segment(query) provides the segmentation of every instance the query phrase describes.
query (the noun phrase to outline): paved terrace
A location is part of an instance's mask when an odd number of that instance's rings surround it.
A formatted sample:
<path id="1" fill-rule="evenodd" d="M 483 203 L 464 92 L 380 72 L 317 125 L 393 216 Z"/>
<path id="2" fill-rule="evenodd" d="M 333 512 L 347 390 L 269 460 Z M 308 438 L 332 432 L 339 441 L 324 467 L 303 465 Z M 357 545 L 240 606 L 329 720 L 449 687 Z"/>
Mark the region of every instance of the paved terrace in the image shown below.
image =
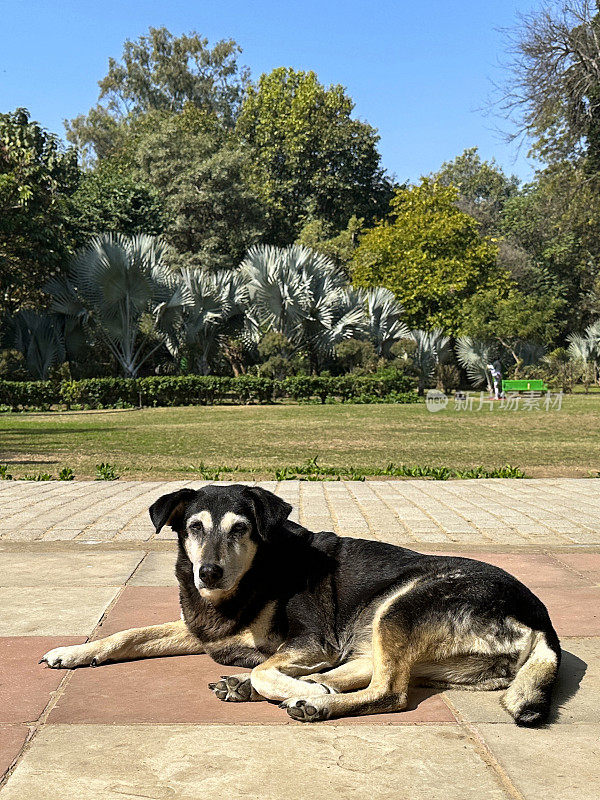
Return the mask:
<path id="1" fill-rule="evenodd" d="M 499 545 L 545 547 L 600 545 L 600 481 L 592 479 L 558 479 L 514 480 L 491 479 L 444 482 L 419 480 L 390 481 L 264 482 L 258 483 L 283 497 L 295 507 L 291 517 L 313 530 L 334 530 L 337 534 L 387 541 L 403 545 Z M 149 543 L 176 538 L 169 529 L 155 537 L 148 515 L 148 507 L 160 494 L 184 487 L 199 488 L 207 483 L 202 481 L 172 482 L 118 482 L 0 482 L 0 541 L 45 542 L 57 541 L 123 543 L 128 542 Z"/>
<path id="2" fill-rule="evenodd" d="M 537 800 L 548 795 L 566 800 L 596 800 L 600 793 L 600 484 L 595 480 L 550 480 L 513 481 L 318 483 L 264 483 L 294 504 L 300 521 L 310 527 L 404 544 L 423 550 L 471 555 L 504 567 L 530 586 L 547 604 L 562 641 L 564 654 L 552 725 L 542 730 L 517 729 L 499 705 L 497 693 L 413 690 L 407 712 L 307 725 L 295 722 L 270 703 L 224 704 L 210 693 L 205 685 L 227 671 L 204 656 L 162 658 L 69 671 L 50 670 L 36 662 L 45 651 L 60 644 L 78 643 L 126 628 L 178 618 L 179 613 L 173 568 L 175 544 L 168 530 L 156 538 L 147 515 L 148 505 L 162 492 L 202 483 L 0 483 L 0 774 L 4 773 L 0 800 L 42 800 L 76 796 L 77 800 L 264 798 L 268 800 L 324 800 L 333 797 L 382 800 Z"/>

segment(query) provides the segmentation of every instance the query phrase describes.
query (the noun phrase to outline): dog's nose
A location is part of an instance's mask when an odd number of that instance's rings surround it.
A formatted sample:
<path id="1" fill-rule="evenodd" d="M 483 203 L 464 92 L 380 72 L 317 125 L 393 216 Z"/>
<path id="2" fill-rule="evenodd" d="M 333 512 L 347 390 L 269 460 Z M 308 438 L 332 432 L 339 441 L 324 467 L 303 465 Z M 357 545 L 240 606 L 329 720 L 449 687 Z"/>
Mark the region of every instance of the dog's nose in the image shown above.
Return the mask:
<path id="1" fill-rule="evenodd" d="M 223 577 L 223 570 L 218 564 L 204 564 L 199 569 L 199 576 L 202 582 L 208 587 L 214 587 L 218 581 Z"/>

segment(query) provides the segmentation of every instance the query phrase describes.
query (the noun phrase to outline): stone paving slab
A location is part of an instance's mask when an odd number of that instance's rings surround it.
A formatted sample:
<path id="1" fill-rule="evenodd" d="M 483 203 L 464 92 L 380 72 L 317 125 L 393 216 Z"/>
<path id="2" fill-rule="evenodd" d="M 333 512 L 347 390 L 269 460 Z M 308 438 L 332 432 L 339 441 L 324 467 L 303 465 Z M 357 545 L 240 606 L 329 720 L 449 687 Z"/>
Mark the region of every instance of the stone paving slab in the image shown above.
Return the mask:
<path id="1" fill-rule="evenodd" d="M 528 800 L 538 800 L 546 797 L 559 798 L 563 800 L 597 800 L 600 788 L 600 725 L 577 724 L 568 726 L 559 725 L 533 731 L 512 725 L 481 724 L 478 729 L 490 750 L 511 777 L 512 785 Z"/>
<path id="2" fill-rule="evenodd" d="M 592 479 L 535 479 L 517 480 L 489 479 L 460 481 L 395 480 L 308 482 L 297 481 L 265 482 L 259 484 L 276 492 L 294 505 L 292 517 L 313 530 L 333 530 L 340 534 L 389 541 L 399 544 L 451 544 L 526 545 L 540 547 L 573 546 L 600 546 L 600 483 Z M 9 541 L 141 542 L 174 538 L 171 531 L 165 529 L 157 538 L 148 519 L 148 506 L 161 494 L 185 486 L 197 488 L 207 484 L 203 481 L 153 482 L 44 482 L 0 481 L 0 540 Z"/>
<path id="3" fill-rule="evenodd" d="M 504 800 L 507 795 L 467 734 L 454 725 L 388 727 L 364 726 L 351 730 L 342 726 L 297 727 L 239 726 L 233 735 L 229 725 L 192 726 L 174 725 L 147 726 L 55 725 L 44 728 L 23 758 L 1 794 L 2 800 L 54 800 L 58 797 L 75 797 L 79 800 L 119 800 L 142 797 L 184 800 L 237 800 L 241 798 L 260 798 L 264 800 L 330 800 L 331 796 L 354 800 L 424 800 L 446 800 L 450 797 L 465 800 Z"/>
<path id="4" fill-rule="evenodd" d="M 87 635 L 98 622 L 110 603 L 119 591 L 119 587 L 46 587 L 0 588 L 0 636 L 54 636 L 62 634 L 69 636 Z"/>

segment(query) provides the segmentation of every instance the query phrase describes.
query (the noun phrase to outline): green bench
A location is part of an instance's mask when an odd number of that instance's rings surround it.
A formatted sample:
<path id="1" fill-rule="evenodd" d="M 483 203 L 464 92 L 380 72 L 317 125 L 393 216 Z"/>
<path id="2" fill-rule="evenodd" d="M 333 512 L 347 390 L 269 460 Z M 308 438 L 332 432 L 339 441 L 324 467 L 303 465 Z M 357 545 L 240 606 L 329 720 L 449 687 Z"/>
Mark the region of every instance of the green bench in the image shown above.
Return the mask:
<path id="1" fill-rule="evenodd" d="M 518 380 L 502 380 L 502 391 L 547 391 L 548 387 L 542 379 L 520 379 Z"/>

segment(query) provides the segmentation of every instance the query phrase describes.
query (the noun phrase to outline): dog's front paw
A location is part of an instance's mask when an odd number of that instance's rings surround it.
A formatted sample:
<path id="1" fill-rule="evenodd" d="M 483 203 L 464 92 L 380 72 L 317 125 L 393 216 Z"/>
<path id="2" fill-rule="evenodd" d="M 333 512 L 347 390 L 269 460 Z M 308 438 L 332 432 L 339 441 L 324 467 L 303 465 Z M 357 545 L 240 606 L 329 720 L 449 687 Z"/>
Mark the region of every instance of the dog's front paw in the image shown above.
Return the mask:
<path id="1" fill-rule="evenodd" d="M 209 687 L 217 697 L 219 699 L 226 702 L 248 702 L 261 698 L 253 688 L 250 679 L 250 673 L 242 675 L 223 676 L 221 680 L 215 683 L 210 683 Z"/>
<path id="2" fill-rule="evenodd" d="M 54 648 L 48 652 L 41 658 L 39 663 L 44 663 L 51 668 L 72 668 L 82 666 L 97 666 L 99 662 L 98 658 L 89 646 L 85 645 L 77 645 Z"/>
<path id="3" fill-rule="evenodd" d="M 290 698 L 281 703 L 278 707 L 287 711 L 288 715 L 297 721 L 306 722 L 314 722 L 326 720 L 329 716 L 329 710 L 327 706 L 327 702 L 324 698 L 310 697 L 308 698 Z"/>

